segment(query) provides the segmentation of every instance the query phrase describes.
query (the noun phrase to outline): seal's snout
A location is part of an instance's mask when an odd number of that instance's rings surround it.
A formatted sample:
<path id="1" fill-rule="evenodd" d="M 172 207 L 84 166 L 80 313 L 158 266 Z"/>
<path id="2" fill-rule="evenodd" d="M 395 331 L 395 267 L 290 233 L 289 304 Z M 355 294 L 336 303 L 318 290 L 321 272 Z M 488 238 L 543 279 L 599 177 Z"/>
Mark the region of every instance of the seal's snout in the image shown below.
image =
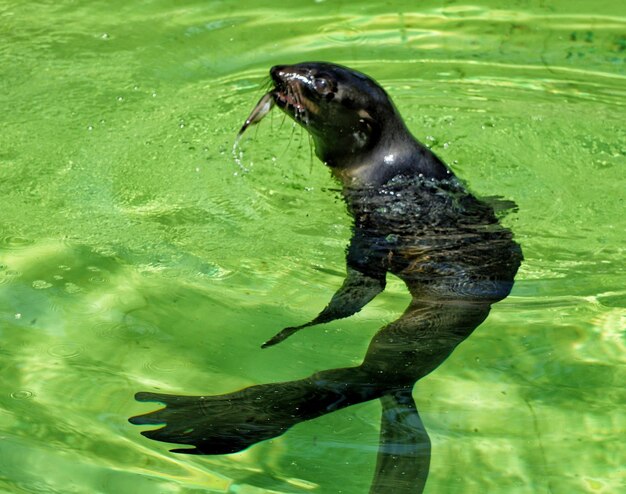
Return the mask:
<path id="1" fill-rule="evenodd" d="M 277 66 L 273 66 L 270 70 L 270 75 L 273 80 L 277 83 L 283 80 L 284 78 L 287 66 L 285 65 L 275 65 Z"/>

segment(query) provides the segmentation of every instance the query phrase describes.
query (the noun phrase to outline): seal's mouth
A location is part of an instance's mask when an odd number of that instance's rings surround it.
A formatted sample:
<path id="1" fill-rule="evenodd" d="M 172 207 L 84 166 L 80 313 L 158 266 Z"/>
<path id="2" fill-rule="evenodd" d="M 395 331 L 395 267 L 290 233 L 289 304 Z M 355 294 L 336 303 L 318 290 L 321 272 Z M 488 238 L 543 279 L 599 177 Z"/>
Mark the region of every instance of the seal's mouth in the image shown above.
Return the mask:
<path id="1" fill-rule="evenodd" d="M 252 111 L 239 132 L 238 136 L 242 135 L 248 127 L 261 121 L 271 110 L 275 104 L 298 123 L 310 131 L 313 116 L 317 116 L 320 112 L 320 105 L 309 97 L 312 93 L 310 87 L 312 83 L 310 74 L 303 72 L 292 66 L 274 66 L 269 72 L 274 83 L 274 87 L 262 97 Z"/>
<path id="2" fill-rule="evenodd" d="M 278 106 L 295 120 L 305 126 L 309 126 L 311 114 L 315 115 L 319 113 L 319 106 L 306 96 L 305 90 L 305 86 L 299 75 L 295 74 L 276 81 L 276 86 L 273 92 L 275 102 Z"/>
<path id="3" fill-rule="evenodd" d="M 273 92 L 274 99 L 277 105 L 281 108 L 291 110 L 296 114 L 305 110 L 305 106 L 302 102 L 302 97 L 301 90 L 290 84 L 286 84 L 281 88 L 276 88 Z"/>
<path id="4" fill-rule="evenodd" d="M 319 114 L 320 110 L 319 105 L 310 96 L 315 93 L 311 89 L 312 83 L 312 79 L 310 71 L 297 66 L 275 66 L 270 69 L 270 75 L 275 85 L 274 91 L 276 104 L 299 123 L 306 127 L 310 124 L 311 116 Z"/>

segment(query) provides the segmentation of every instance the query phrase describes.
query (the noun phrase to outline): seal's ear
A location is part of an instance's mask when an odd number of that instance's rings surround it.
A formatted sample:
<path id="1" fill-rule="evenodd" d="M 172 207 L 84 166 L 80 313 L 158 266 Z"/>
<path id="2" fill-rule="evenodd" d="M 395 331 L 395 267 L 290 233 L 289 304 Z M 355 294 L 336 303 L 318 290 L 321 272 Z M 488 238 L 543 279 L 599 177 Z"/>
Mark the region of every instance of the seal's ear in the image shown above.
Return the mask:
<path id="1" fill-rule="evenodd" d="M 375 144 L 378 140 L 380 136 L 381 131 L 381 127 L 379 123 L 373 118 L 367 110 L 363 109 L 358 112 L 359 117 L 358 126 L 358 132 L 365 136 L 365 140 L 371 145 Z"/>

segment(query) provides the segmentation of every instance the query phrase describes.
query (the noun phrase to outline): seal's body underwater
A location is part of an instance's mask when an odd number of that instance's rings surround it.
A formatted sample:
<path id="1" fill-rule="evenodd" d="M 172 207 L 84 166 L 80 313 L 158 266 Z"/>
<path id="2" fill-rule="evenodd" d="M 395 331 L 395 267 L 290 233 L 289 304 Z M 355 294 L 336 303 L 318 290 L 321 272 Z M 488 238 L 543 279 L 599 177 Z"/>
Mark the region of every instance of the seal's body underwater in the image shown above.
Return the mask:
<path id="1" fill-rule="evenodd" d="M 403 279 L 413 299 L 401 318 L 382 328 L 374 337 L 360 366 L 322 371 L 298 381 L 255 386 L 222 396 L 185 397 L 151 393 L 138 393 L 137 400 L 163 402 L 166 408 L 130 419 L 135 424 L 166 424 L 160 429 L 142 432 L 149 438 L 167 442 L 187 444 L 196 448 L 175 451 L 198 454 L 221 454 L 239 451 L 261 440 L 277 436 L 295 424 L 364 401 L 379 398 L 383 405 L 380 451 L 372 493 L 394 489 L 404 492 L 422 492 L 428 469 L 429 443 L 410 392 L 415 382 L 436 368 L 487 316 L 493 303 L 509 295 L 522 255 L 509 230 L 500 225 L 492 207 L 471 194 L 444 163 L 411 135 L 385 91 L 372 79 L 349 68 L 327 63 L 303 63 L 295 65 L 273 67 L 270 73 L 275 87 L 261 99 L 242 129 L 261 120 L 276 105 L 311 134 L 317 155 L 341 184 L 348 211 L 354 218 L 353 234 L 346 254 L 346 278 L 325 309 L 309 323 L 285 329 L 262 345 L 266 348 L 283 340 L 299 329 L 353 315 L 384 289 L 387 271 Z"/>

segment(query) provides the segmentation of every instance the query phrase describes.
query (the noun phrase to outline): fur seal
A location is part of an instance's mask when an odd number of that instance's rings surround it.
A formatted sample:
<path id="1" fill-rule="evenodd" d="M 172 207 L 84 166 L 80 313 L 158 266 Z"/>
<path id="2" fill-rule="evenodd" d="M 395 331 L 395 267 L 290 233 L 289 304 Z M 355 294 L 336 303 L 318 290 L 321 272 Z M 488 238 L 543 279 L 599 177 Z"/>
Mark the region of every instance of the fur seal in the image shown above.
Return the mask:
<path id="1" fill-rule="evenodd" d="M 500 224 L 491 204 L 475 197 L 436 155 L 412 136 L 387 93 L 370 77 L 346 67 L 319 61 L 272 67 L 270 73 L 274 86 L 259 102 L 240 131 L 260 121 L 276 105 L 311 134 L 316 154 L 340 183 L 347 208 L 354 221 L 352 235 L 346 254 L 346 278 L 324 309 L 307 324 L 286 328 L 264 343 L 262 347 L 274 346 L 299 330 L 349 316 L 357 312 L 385 288 L 386 273 L 393 273 L 404 281 L 413 299 L 399 319 L 385 326 L 373 337 L 362 363 L 353 367 L 320 371 L 302 380 L 258 385 L 221 396 L 179 396 L 145 392 L 136 394 L 138 400 L 164 403 L 165 408 L 129 419 L 133 424 L 165 426 L 141 433 L 154 440 L 194 446 L 173 451 L 192 454 L 225 454 L 240 451 L 257 442 L 281 435 L 293 425 L 367 400 L 380 399 L 383 409 L 378 460 L 371 492 L 422 492 L 429 469 L 430 443 L 412 396 L 413 385 L 440 365 L 487 317 L 492 304 L 508 296 L 523 255 L 509 230 Z"/>

